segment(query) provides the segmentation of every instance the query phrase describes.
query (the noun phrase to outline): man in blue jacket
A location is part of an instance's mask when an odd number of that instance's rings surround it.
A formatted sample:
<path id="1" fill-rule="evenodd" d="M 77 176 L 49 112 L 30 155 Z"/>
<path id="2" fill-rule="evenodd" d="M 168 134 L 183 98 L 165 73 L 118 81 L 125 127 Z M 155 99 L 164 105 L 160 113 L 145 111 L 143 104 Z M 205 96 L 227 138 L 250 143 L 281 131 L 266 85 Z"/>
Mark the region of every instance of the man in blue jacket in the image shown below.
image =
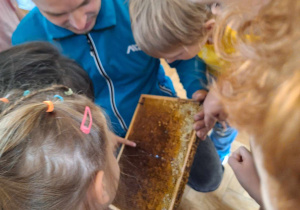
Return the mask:
<path id="1" fill-rule="evenodd" d="M 114 131 L 121 137 L 125 136 L 139 98 L 141 94 L 149 94 L 165 96 L 176 96 L 171 80 L 166 76 L 159 59 L 148 56 L 139 49 L 135 43 L 132 33 L 127 0 L 35 0 L 36 7 L 24 18 L 14 33 L 12 39 L 14 45 L 32 41 L 48 41 L 59 47 L 63 54 L 77 61 L 88 73 L 93 82 L 94 87 L 95 103 L 101 106 L 110 117 Z M 208 140 L 200 143 L 199 149 L 211 152 L 197 152 L 200 156 L 195 158 L 192 171 L 194 179 L 190 178 L 190 186 L 199 191 L 210 191 L 216 189 L 220 183 L 222 176 L 222 169 L 212 142 Z M 193 95 L 201 99 L 201 91 L 206 84 L 204 63 L 196 58 L 186 61 L 176 61 L 170 65 L 176 69 L 190 99 Z M 201 183 L 196 180 L 201 179 Z M 204 173 L 205 177 L 201 178 Z"/>

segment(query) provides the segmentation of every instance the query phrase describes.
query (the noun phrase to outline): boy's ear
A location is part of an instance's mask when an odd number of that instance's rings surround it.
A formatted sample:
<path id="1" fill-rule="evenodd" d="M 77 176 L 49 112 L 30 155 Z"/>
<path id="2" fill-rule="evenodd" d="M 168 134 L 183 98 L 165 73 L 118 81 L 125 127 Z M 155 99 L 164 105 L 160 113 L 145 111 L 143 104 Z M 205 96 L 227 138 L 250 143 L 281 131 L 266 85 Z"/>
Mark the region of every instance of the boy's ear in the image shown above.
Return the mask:
<path id="1" fill-rule="evenodd" d="M 216 19 L 212 19 L 208 20 L 206 23 L 205 21 L 204 27 L 209 31 L 211 31 L 214 27 L 216 21 L 214 20 Z"/>
<path id="2" fill-rule="evenodd" d="M 109 193 L 108 195 L 107 189 L 104 182 L 104 171 L 99 171 L 96 176 L 95 179 L 94 185 L 95 195 L 97 199 L 99 204 L 103 205 L 108 203 L 110 200 Z"/>

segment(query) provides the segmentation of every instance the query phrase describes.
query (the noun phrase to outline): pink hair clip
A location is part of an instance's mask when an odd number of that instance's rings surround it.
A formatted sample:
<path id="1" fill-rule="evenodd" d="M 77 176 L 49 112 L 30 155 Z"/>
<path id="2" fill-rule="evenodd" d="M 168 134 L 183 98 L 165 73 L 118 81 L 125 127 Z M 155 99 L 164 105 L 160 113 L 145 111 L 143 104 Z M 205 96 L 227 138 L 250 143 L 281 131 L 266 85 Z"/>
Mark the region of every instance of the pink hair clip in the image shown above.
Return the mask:
<path id="1" fill-rule="evenodd" d="M 83 133 L 88 134 L 89 134 L 92 126 L 92 117 L 90 108 L 87 105 L 85 108 L 84 116 L 82 120 L 82 122 L 80 128 Z M 89 115 L 89 123 L 88 127 L 86 126 L 85 125 L 87 119 L 87 115 Z"/>

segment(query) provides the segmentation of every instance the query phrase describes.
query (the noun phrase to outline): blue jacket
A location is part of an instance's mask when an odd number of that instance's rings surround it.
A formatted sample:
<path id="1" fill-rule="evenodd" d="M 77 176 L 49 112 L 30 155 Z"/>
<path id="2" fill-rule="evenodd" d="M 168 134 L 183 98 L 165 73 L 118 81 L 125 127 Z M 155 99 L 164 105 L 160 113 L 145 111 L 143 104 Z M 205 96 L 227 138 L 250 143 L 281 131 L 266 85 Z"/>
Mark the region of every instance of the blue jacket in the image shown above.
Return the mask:
<path id="1" fill-rule="evenodd" d="M 149 94 L 167 96 L 176 96 L 171 80 L 166 76 L 159 59 L 151 57 L 142 52 L 136 45 L 132 34 L 127 0 L 102 0 L 101 8 L 94 27 L 87 35 L 78 35 L 68 30 L 55 25 L 48 21 L 40 12 L 38 8 L 34 8 L 21 22 L 14 33 L 12 39 L 14 45 L 32 41 L 47 41 L 52 43 L 60 48 L 63 54 L 77 61 L 88 73 L 94 85 L 95 103 L 101 106 L 111 119 L 113 129 L 121 136 L 125 136 L 128 127 L 141 94 Z M 196 90 L 203 89 L 206 83 L 205 74 L 205 64 L 200 60 L 195 58 L 187 61 L 176 61 L 171 66 L 176 68 L 189 98 Z"/>

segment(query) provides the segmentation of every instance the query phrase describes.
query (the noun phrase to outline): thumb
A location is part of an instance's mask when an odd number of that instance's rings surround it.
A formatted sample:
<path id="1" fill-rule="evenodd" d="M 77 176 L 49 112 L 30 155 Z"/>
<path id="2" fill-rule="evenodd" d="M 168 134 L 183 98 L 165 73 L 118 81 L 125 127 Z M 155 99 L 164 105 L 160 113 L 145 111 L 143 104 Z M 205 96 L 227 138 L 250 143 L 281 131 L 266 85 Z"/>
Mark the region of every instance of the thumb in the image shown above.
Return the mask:
<path id="1" fill-rule="evenodd" d="M 238 172 L 240 165 L 241 167 L 241 163 L 235 158 L 231 156 L 230 156 L 228 160 L 228 163 L 235 173 L 236 173 L 237 170 Z"/>
<path id="2" fill-rule="evenodd" d="M 243 146 L 242 145 L 239 149 L 239 152 L 243 159 L 244 160 L 248 160 L 252 158 L 252 154 L 248 149 Z"/>
<path id="3" fill-rule="evenodd" d="M 228 116 L 226 112 L 222 111 L 218 114 L 218 120 L 221 121 L 226 121 Z"/>

